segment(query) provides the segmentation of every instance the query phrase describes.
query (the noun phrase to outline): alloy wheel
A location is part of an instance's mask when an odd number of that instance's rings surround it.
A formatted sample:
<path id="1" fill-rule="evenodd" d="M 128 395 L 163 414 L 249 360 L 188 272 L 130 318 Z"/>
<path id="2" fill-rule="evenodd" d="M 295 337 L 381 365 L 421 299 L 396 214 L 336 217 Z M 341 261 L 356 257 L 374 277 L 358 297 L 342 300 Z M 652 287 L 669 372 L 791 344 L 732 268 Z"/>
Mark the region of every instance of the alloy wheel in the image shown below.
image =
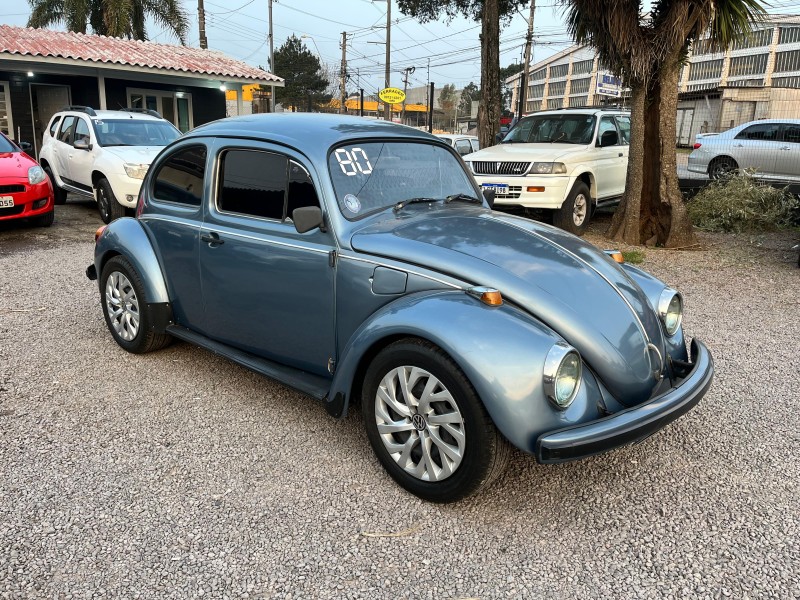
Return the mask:
<path id="1" fill-rule="evenodd" d="M 116 334 L 124 341 L 131 341 L 135 339 L 139 331 L 140 317 L 140 309 L 138 299 L 131 283 L 126 276 L 115 270 L 108 277 L 105 290 L 106 306 L 110 322 Z"/>
<path id="2" fill-rule="evenodd" d="M 584 194 L 579 194 L 574 198 L 573 221 L 576 227 L 580 227 L 585 221 L 587 214 L 588 203 Z"/>
<path id="3" fill-rule="evenodd" d="M 375 417 L 380 438 L 390 456 L 408 474 L 422 481 L 440 481 L 452 475 L 459 467 L 464 457 L 465 443 L 465 431 L 464 420 L 456 402 L 446 387 L 430 372 L 414 366 L 400 366 L 389 371 L 382 379 L 375 398 Z"/>

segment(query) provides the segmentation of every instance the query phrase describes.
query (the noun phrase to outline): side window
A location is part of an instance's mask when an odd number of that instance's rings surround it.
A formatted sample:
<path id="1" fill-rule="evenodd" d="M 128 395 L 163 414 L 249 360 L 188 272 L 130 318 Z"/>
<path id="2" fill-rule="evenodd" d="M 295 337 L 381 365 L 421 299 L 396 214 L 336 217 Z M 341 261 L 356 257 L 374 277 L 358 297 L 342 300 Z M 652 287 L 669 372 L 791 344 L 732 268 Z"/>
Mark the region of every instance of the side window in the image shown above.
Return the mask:
<path id="1" fill-rule="evenodd" d="M 787 142 L 796 143 L 800 143 L 800 125 L 792 124 L 784 124 L 783 135 L 783 140 Z"/>
<path id="2" fill-rule="evenodd" d="M 287 208 L 287 218 L 292 218 L 293 211 L 298 208 L 310 206 L 321 206 L 311 178 L 307 170 L 301 165 L 293 160 L 289 160 L 289 178 Z"/>
<path id="3" fill-rule="evenodd" d="M 153 194 L 156 199 L 191 206 L 200 206 L 203 192 L 203 185 L 206 163 L 206 148 L 202 146 L 195 146 L 179 150 L 170 156 L 167 161 L 161 164 L 154 179 Z"/>
<path id="4" fill-rule="evenodd" d="M 89 126 L 87 122 L 83 118 L 78 118 L 76 122 L 75 128 L 75 132 L 73 138 L 73 142 L 80 140 L 85 140 L 88 144 L 90 141 L 90 137 Z"/>
<path id="5" fill-rule="evenodd" d="M 620 143 L 623 145 L 630 145 L 630 136 L 631 124 L 630 117 L 626 116 L 617 116 L 616 119 L 620 134 Z"/>
<path id="6" fill-rule="evenodd" d="M 615 123 L 613 117 L 606 116 L 601 118 L 597 138 L 598 142 L 602 139 L 602 135 L 607 131 L 617 131 Z"/>
<path id="7" fill-rule="evenodd" d="M 69 144 L 71 143 L 71 138 L 72 130 L 75 120 L 75 116 L 66 116 L 63 120 L 59 132 L 58 137 L 59 141 Z"/>
<path id="8" fill-rule="evenodd" d="M 468 154 L 472 151 L 471 146 L 469 140 L 462 139 L 455 142 L 455 148 L 459 155 L 464 155 Z"/>
<path id="9" fill-rule="evenodd" d="M 256 150 L 228 150 L 222 155 L 217 195 L 217 208 L 222 211 L 282 221 L 285 217 L 288 159 L 282 155 Z"/>
<path id="10" fill-rule="evenodd" d="M 780 125 L 777 123 L 764 123 L 750 126 L 746 128 L 737 134 L 735 139 L 740 139 L 761 140 L 772 141 L 777 140 L 778 132 Z"/>
<path id="11" fill-rule="evenodd" d="M 474 152 L 479 150 L 480 149 L 480 145 L 478 140 L 471 140 L 472 150 Z"/>
<path id="12" fill-rule="evenodd" d="M 60 118 L 60 116 L 54 116 L 49 127 L 49 134 L 52 138 L 56 136 L 57 128 Z"/>

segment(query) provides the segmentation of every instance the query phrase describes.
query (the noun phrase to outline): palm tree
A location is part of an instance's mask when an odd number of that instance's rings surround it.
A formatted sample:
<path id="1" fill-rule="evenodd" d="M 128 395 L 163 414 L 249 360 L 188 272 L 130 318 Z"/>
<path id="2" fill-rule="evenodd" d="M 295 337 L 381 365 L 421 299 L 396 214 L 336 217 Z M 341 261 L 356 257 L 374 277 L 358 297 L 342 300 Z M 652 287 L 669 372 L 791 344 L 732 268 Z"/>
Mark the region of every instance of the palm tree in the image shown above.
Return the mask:
<path id="1" fill-rule="evenodd" d="M 707 33 L 719 49 L 724 49 L 736 39 L 749 34 L 754 23 L 764 20 L 765 12 L 758 0 L 654 0 L 649 14 L 645 14 L 640 0 L 565 0 L 568 30 L 578 42 L 593 46 L 603 63 L 623 77 L 631 92 L 631 135 L 626 190 L 611 224 L 609 235 L 618 241 L 634 244 L 652 242 L 669 247 L 685 247 L 695 243 L 694 233 L 678 185 L 675 146 L 679 74 L 691 43 Z"/>
<path id="2" fill-rule="evenodd" d="M 181 9 L 179 0 L 28 0 L 33 10 L 27 24 L 31 27 L 46 27 L 56 24 L 65 24 L 69 31 L 86 33 L 88 26 L 96 34 L 142 40 L 147 40 L 145 22 L 147 18 L 151 18 L 159 25 L 168 29 L 184 45 L 189 24 L 187 14 Z"/>

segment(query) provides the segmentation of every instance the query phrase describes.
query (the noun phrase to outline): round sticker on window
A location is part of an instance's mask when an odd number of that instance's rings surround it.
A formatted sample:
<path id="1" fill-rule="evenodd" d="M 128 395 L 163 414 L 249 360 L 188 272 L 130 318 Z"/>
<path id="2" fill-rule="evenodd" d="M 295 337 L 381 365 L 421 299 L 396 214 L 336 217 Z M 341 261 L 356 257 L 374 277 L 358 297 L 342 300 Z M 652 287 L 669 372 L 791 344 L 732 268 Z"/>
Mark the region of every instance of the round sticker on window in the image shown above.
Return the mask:
<path id="1" fill-rule="evenodd" d="M 360 212 L 361 208 L 361 204 L 359 200 L 355 195 L 351 194 L 346 194 L 343 200 L 346 207 L 350 212 L 355 213 Z"/>

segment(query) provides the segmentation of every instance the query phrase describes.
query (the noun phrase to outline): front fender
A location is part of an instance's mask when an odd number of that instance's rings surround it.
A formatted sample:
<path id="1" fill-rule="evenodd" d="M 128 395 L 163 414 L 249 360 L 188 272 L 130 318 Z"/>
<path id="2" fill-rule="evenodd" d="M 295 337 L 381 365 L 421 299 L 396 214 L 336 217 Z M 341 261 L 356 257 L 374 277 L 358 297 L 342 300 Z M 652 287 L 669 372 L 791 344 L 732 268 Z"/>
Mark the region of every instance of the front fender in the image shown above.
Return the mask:
<path id="1" fill-rule="evenodd" d="M 428 340 L 442 349 L 457 363 L 475 389 L 496 426 L 510 442 L 525 452 L 534 452 L 536 438 L 543 432 L 598 416 L 597 396 L 599 392 L 593 377 L 588 374 L 575 401 L 567 411 L 556 410 L 545 397 L 542 383 L 544 359 L 553 344 L 563 339 L 530 315 L 508 304 L 497 307 L 489 307 L 461 291 L 438 291 L 411 294 L 387 305 L 377 312 L 354 333 L 341 354 L 329 395 L 329 411 L 337 417 L 345 414 L 353 391 L 359 389 L 367 364 L 385 344 L 402 337 L 416 337 Z"/>
<path id="2" fill-rule="evenodd" d="M 113 221 L 106 227 L 96 243 L 94 261 L 101 290 L 104 284 L 101 280 L 100 275 L 104 266 L 108 259 L 116 255 L 122 255 L 130 262 L 140 275 L 144 285 L 145 300 L 149 303 L 169 303 L 169 297 L 163 274 L 150 240 L 142 226 L 135 218 L 124 217 Z"/>

